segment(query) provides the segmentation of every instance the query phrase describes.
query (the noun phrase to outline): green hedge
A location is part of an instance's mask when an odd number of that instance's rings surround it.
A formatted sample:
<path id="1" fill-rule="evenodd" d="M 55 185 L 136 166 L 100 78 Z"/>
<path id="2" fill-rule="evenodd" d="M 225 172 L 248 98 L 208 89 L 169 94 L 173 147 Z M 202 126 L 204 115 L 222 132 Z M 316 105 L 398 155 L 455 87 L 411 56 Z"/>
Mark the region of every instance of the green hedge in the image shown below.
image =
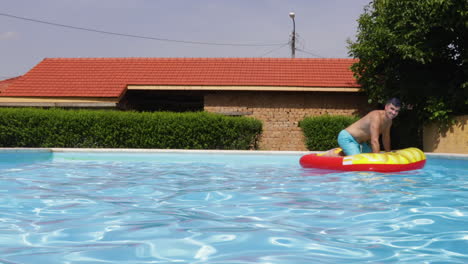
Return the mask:
<path id="1" fill-rule="evenodd" d="M 306 140 L 306 145 L 309 150 L 322 151 L 338 147 L 337 136 L 340 131 L 345 128 L 359 119 L 358 117 L 342 116 L 336 116 L 322 115 L 324 116 L 311 117 L 307 117 L 300 122 L 300 126 L 305 136 Z"/>
<path id="2" fill-rule="evenodd" d="M 260 121 L 251 118 L 241 117 L 228 117 L 217 114 L 203 112 L 181 113 L 161 112 L 145 113 L 104 110 L 78 110 L 19 108 L 0 108 L 0 147 L 59 147 L 82 148 L 150 148 L 173 149 L 248 149 L 257 148 L 257 141 L 262 129 L 262 125 Z"/>

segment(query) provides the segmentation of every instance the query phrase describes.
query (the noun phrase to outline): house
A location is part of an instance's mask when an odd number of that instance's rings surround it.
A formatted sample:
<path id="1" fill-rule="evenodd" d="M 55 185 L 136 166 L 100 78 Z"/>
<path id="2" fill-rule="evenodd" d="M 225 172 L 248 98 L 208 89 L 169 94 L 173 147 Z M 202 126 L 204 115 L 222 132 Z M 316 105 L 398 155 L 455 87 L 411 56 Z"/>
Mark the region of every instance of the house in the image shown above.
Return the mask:
<path id="1" fill-rule="evenodd" d="M 297 123 L 305 117 L 325 114 L 338 115 L 351 115 L 367 111 L 367 100 L 353 76 L 350 66 L 357 61 L 353 59 L 300 59 L 272 58 L 49 58 L 42 61 L 23 76 L 0 82 L 0 106 L 72 107 L 128 109 L 142 111 L 156 111 L 160 110 L 179 111 L 206 111 L 235 116 L 249 116 L 263 121 L 263 132 L 259 148 L 266 150 L 305 150 L 304 138 Z"/>

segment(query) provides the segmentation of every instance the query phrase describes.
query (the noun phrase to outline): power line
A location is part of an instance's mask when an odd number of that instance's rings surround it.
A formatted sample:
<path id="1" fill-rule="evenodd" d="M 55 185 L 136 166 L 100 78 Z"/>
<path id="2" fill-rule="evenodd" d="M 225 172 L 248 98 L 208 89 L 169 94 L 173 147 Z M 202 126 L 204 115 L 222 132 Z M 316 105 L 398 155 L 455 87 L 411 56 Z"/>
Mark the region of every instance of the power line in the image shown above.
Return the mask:
<path id="1" fill-rule="evenodd" d="M 269 51 L 265 53 L 258 57 L 263 57 L 269 54 L 282 48 L 290 44 L 288 43 L 290 42 L 286 43 L 280 46 Z"/>
<path id="2" fill-rule="evenodd" d="M 314 53 L 298 48 L 295 49 L 298 51 L 312 55 L 315 57 L 324 58 L 324 57 Z"/>
<path id="3" fill-rule="evenodd" d="M 192 41 L 171 39 L 155 37 L 137 35 L 120 33 L 116 32 L 112 32 L 94 29 L 74 26 L 56 23 L 40 20 L 23 17 L 18 16 L 4 13 L 0 13 L 0 16 L 2 16 L 21 20 L 49 25 L 60 27 L 91 32 L 104 34 L 143 39 L 160 41 L 171 42 L 183 43 L 188 44 L 205 45 L 222 46 L 243 46 L 248 47 L 271 46 L 275 46 L 284 45 L 284 43 L 279 43 L 271 44 L 273 43 L 261 44 L 255 44 L 233 43 L 226 43 L 204 42 Z"/>
<path id="4" fill-rule="evenodd" d="M 306 42 L 298 33 L 297 36 L 297 41 L 301 47 L 301 48 L 298 47 L 295 49 L 301 52 L 306 53 L 315 57 L 324 58 L 324 57 L 314 51 L 310 50 L 309 51 L 306 47 Z"/>

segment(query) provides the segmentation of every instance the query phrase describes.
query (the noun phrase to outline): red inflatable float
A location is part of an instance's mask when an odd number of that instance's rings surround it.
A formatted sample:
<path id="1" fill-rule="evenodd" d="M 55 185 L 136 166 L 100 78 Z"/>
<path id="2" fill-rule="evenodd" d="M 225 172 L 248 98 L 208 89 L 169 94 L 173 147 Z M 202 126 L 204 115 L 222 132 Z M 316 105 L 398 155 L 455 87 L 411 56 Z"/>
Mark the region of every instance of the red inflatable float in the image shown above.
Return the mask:
<path id="1" fill-rule="evenodd" d="M 311 168 L 346 171 L 366 171 L 389 172 L 394 172 L 420 169 L 424 167 L 426 160 L 424 153 L 420 150 L 416 148 L 408 148 L 393 152 L 379 153 L 367 153 L 341 157 L 333 157 L 323 156 L 323 154 L 308 154 L 301 157 L 300 162 L 301 166 L 305 168 Z"/>

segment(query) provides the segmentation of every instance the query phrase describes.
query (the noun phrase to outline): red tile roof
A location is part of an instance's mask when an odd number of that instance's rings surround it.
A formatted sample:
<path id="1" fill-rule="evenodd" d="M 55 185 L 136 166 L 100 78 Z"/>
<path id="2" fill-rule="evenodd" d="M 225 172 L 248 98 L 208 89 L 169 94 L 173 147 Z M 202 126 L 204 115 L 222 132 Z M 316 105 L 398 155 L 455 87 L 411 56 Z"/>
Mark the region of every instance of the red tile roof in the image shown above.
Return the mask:
<path id="1" fill-rule="evenodd" d="M 52 58 L 45 59 L 20 78 L 16 80 L 0 93 L 0 96 L 67 97 L 118 97 L 124 93 L 127 85 L 144 85 L 213 86 L 268 86 L 301 87 L 359 87 L 349 67 L 357 60 L 351 59 L 306 59 L 298 58 L 294 59 L 278 58 Z"/>
<path id="2" fill-rule="evenodd" d="M 17 77 L 15 77 L 3 80 L 0 81 L 0 94 L 3 91 L 14 82 L 20 78 L 21 76 Z"/>

